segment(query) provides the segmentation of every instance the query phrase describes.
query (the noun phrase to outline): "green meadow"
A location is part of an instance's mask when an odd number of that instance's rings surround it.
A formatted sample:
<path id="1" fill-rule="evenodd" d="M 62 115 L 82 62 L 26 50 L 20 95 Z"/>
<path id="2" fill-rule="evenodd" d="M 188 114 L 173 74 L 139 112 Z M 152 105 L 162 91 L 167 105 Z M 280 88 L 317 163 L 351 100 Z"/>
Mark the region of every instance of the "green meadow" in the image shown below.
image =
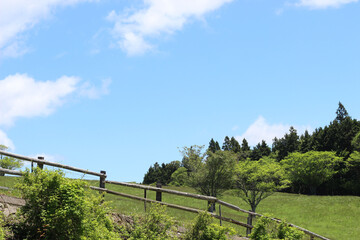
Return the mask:
<path id="1" fill-rule="evenodd" d="M 360 216 L 360 197 L 352 196 L 315 196 L 281 193 L 275 193 L 260 203 L 256 212 L 281 219 L 294 224 L 331 239 L 344 240 L 354 240 L 359 239 L 360 233 L 359 214 Z M 105 197 L 109 202 L 114 211 L 127 215 L 136 215 L 144 213 L 144 204 L 143 202 L 108 194 Z M 207 206 L 206 201 L 163 193 L 162 197 L 164 202 L 202 209 L 206 210 Z M 188 225 L 193 219 L 196 214 L 168 208 L 168 213 L 176 220 L 179 225 Z M 247 210 L 250 208 L 232 191 L 228 191 L 219 199 L 238 206 Z M 135 195 L 140 197 L 144 197 L 144 190 L 109 184 L 106 184 L 106 188 L 120 192 Z M 246 222 L 246 214 L 237 212 L 225 207 L 221 207 L 222 215 L 239 221 Z M 12 188 L 16 181 L 15 177 L 2 177 L 0 179 L 0 186 L 8 187 Z M 193 189 L 186 187 L 165 187 L 167 188 L 185 192 L 195 193 Z M 239 235 L 245 236 L 245 228 L 236 226 L 228 223 L 223 223 L 224 225 L 235 227 Z M 10 191 L 1 190 L 1 193 L 16 196 L 20 196 L 16 190 Z M 151 191 L 147 191 L 147 197 L 150 199 L 155 199 L 155 192 Z M 89 181 L 91 185 L 98 186 L 98 181 Z M 219 210 L 218 205 L 215 210 Z"/>

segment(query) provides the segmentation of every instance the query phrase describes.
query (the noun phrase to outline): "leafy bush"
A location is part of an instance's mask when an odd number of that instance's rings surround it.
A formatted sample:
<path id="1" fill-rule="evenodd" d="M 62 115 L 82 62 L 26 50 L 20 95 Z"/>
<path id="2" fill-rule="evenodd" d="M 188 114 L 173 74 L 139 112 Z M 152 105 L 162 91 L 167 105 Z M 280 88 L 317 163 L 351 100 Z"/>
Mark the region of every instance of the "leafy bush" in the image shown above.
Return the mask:
<path id="1" fill-rule="evenodd" d="M 5 232 L 4 223 L 5 225 L 4 220 L 4 216 L 2 212 L 0 214 L 0 240 L 5 240 Z"/>
<path id="2" fill-rule="evenodd" d="M 174 236 L 174 220 L 165 213 L 166 209 L 166 206 L 162 206 L 159 204 L 152 204 L 149 210 L 144 217 L 137 217 L 134 222 L 133 226 L 129 226 L 121 228 L 120 231 L 123 239 L 134 239 L 145 240 L 176 239 L 176 236 Z"/>
<path id="3" fill-rule="evenodd" d="M 279 224 L 277 224 L 272 220 L 268 218 L 264 217 L 261 217 L 256 223 L 250 236 L 251 239 L 256 240 L 275 240 L 279 239 L 294 240 L 299 240 L 303 238 L 304 234 L 303 232 L 295 228 L 288 225 L 287 223 L 283 222 Z"/>
<path id="4" fill-rule="evenodd" d="M 54 240 L 69 239 L 116 239 L 115 233 L 112 232 L 112 225 L 110 220 L 107 216 L 108 207 L 101 205 L 102 197 L 88 196 L 84 188 L 86 184 L 84 181 L 67 179 L 61 171 L 54 171 L 42 170 L 37 167 L 33 173 L 26 171 L 17 186 L 26 202 L 25 206 L 21 207 L 21 212 L 23 219 L 19 224 L 17 233 L 17 237 L 23 239 L 50 239 Z"/>
<path id="5" fill-rule="evenodd" d="M 234 229 L 232 228 L 223 227 L 217 224 L 212 223 L 213 220 L 210 214 L 206 212 L 205 212 L 198 214 L 193 225 L 191 227 L 186 233 L 184 239 L 187 240 L 213 240 L 217 239 L 219 240 L 223 240 L 227 239 L 227 235 L 234 235 L 235 233 Z"/>
<path id="6" fill-rule="evenodd" d="M 188 177 L 188 171 L 185 167 L 181 167 L 176 170 L 176 171 L 172 173 L 171 178 L 170 186 L 171 185 L 176 186 L 181 186 L 185 185 L 185 183 Z"/>

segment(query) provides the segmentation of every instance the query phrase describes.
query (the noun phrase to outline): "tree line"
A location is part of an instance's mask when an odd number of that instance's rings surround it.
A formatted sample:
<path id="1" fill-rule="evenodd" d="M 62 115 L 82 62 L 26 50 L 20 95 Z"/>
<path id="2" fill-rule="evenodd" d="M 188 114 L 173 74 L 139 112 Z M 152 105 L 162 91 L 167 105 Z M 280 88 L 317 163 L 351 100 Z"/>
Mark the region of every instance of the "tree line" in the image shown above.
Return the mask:
<path id="1" fill-rule="evenodd" d="M 195 188 L 199 193 L 211 196 L 218 196 L 228 189 L 237 189 L 240 197 L 249 204 L 252 208 L 256 208 L 256 204 L 274 191 L 283 191 L 292 193 L 338 195 L 360 195 L 360 121 L 352 118 L 343 105 L 339 102 L 335 119 L 325 126 L 317 128 L 311 133 L 305 131 L 300 137 L 293 126 L 282 138 L 274 138 L 271 147 L 263 140 L 251 148 L 245 138 L 240 143 L 233 137 L 226 136 L 221 147 L 218 141 L 211 139 L 207 148 L 195 145 L 190 147 L 181 148 L 182 160 L 160 165 L 156 163 L 150 167 L 144 178 L 143 184 L 151 184 L 157 182 L 178 186 L 187 185 Z"/>

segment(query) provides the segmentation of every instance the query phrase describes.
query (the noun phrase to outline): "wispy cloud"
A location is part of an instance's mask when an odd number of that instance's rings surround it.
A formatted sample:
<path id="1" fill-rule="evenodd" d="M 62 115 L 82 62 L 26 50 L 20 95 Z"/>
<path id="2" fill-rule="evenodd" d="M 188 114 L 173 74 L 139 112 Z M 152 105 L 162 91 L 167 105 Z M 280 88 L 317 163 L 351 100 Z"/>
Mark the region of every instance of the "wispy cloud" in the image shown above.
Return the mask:
<path id="1" fill-rule="evenodd" d="M 82 2 L 89 1 L 91 0 L 43 0 L 39 1 L 17 0 L 0 0 L 0 7 L 1 11 L 0 18 L 0 56 L 15 57 L 22 55 L 28 51 L 24 43 L 22 33 L 32 28 L 42 20 L 48 18 L 54 11 L 58 7 L 63 7 L 76 4 Z"/>
<path id="2" fill-rule="evenodd" d="M 291 125 L 287 124 L 269 124 L 264 117 L 260 116 L 259 116 L 257 120 L 249 126 L 245 133 L 240 136 L 235 137 L 238 141 L 242 141 L 243 137 L 244 138 L 248 141 L 251 146 L 255 146 L 255 145 L 263 140 L 264 140 L 268 143 L 267 144 L 271 146 L 272 142 L 272 141 L 275 137 L 280 138 L 284 136 L 284 134 L 288 132 Z M 306 129 L 311 131 L 311 127 L 309 126 L 294 126 L 294 127 L 298 132 L 298 134 L 304 133 Z"/>
<path id="3" fill-rule="evenodd" d="M 51 114 L 64 104 L 72 94 L 78 93 L 80 96 L 90 98 L 98 98 L 104 94 L 108 94 L 111 81 L 108 79 L 103 80 L 102 85 L 100 88 L 93 86 L 88 83 L 83 83 L 79 77 L 71 76 L 63 76 L 54 81 L 38 81 L 26 74 L 13 74 L 15 75 L 10 75 L 0 81 L 0 126 L 13 126 L 17 118 L 29 118 L 39 116 L 46 116 Z M 4 132 L 0 130 L 0 143 L 10 147 L 14 149 L 14 145 Z"/>
<path id="4" fill-rule="evenodd" d="M 346 4 L 358 2 L 358 0 L 300 0 L 299 2 L 295 4 L 296 6 L 301 7 L 307 7 L 313 9 L 323 9 L 331 7 L 339 7 Z"/>
<path id="5" fill-rule="evenodd" d="M 102 97 L 100 96 L 107 95 L 109 92 L 109 87 L 112 81 L 112 80 L 108 78 L 102 80 L 102 83 L 100 87 L 97 87 L 88 82 L 83 83 L 79 90 L 79 94 L 82 96 L 87 97 L 92 99 L 96 99 Z"/>
<path id="6" fill-rule="evenodd" d="M 153 44 L 149 43 L 150 38 L 158 37 L 163 34 L 171 34 L 182 29 L 185 24 L 191 19 L 199 19 L 203 18 L 205 14 L 215 10 L 219 8 L 226 3 L 233 1 L 231 0 L 166 0 L 143 0 L 144 8 L 133 11 L 131 14 L 122 13 L 118 14 L 114 11 L 109 12 L 107 19 L 115 24 L 112 31 L 113 35 L 118 41 L 117 45 L 130 56 L 142 54 L 154 48 Z"/>

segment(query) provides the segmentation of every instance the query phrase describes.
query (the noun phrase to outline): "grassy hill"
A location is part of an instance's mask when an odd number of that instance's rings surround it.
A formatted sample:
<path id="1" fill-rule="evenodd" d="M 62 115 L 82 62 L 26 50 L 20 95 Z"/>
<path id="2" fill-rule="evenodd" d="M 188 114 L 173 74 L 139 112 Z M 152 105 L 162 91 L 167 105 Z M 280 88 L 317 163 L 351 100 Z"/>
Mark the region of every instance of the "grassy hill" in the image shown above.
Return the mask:
<path id="1" fill-rule="evenodd" d="M 352 240 L 359 239 L 360 233 L 359 217 L 360 213 L 360 197 L 348 196 L 313 196 L 282 193 L 277 193 L 262 201 L 256 211 L 262 214 L 267 214 L 277 218 L 283 219 L 294 224 L 305 228 L 309 230 L 332 239 L 343 239 Z M 120 212 L 127 215 L 140 214 L 144 213 L 144 203 L 137 201 L 125 198 L 107 194 L 105 199 L 110 201 L 114 211 Z M 163 200 L 165 202 L 203 209 L 207 208 L 207 202 L 200 200 L 167 194 L 163 193 Z M 180 225 L 189 223 L 195 216 L 194 214 L 173 209 L 168 209 L 169 214 L 175 218 Z M 238 206 L 244 209 L 249 209 L 249 207 L 239 199 L 233 191 L 227 191 L 220 199 Z M 114 185 L 107 184 L 106 187 L 112 190 L 126 193 L 142 197 L 144 194 L 143 190 Z M 246 214 L 240 213 L 222 206 L 222 216 L 229 217 L 246 223 Z M 0 186 L 13 187 L 16 179 L 15 177 L 0 177 Z M 175 190 L 194 193 L 193 189 L 186 187 L 168 187 Z M 155 193 L 148 190 L 147 198 L 155 199 Z M 236 229 L 240 235 L 245 235 L 245 229 L 238 227 Z M 16 196 L 18 193 L 15 191 L 9 192 L 3 191 L 1 192 Z M 90 181 L 91 185 L 98 186 L 98 181 Z M 230 225 L 226 222 L 225 225 Z"/>

